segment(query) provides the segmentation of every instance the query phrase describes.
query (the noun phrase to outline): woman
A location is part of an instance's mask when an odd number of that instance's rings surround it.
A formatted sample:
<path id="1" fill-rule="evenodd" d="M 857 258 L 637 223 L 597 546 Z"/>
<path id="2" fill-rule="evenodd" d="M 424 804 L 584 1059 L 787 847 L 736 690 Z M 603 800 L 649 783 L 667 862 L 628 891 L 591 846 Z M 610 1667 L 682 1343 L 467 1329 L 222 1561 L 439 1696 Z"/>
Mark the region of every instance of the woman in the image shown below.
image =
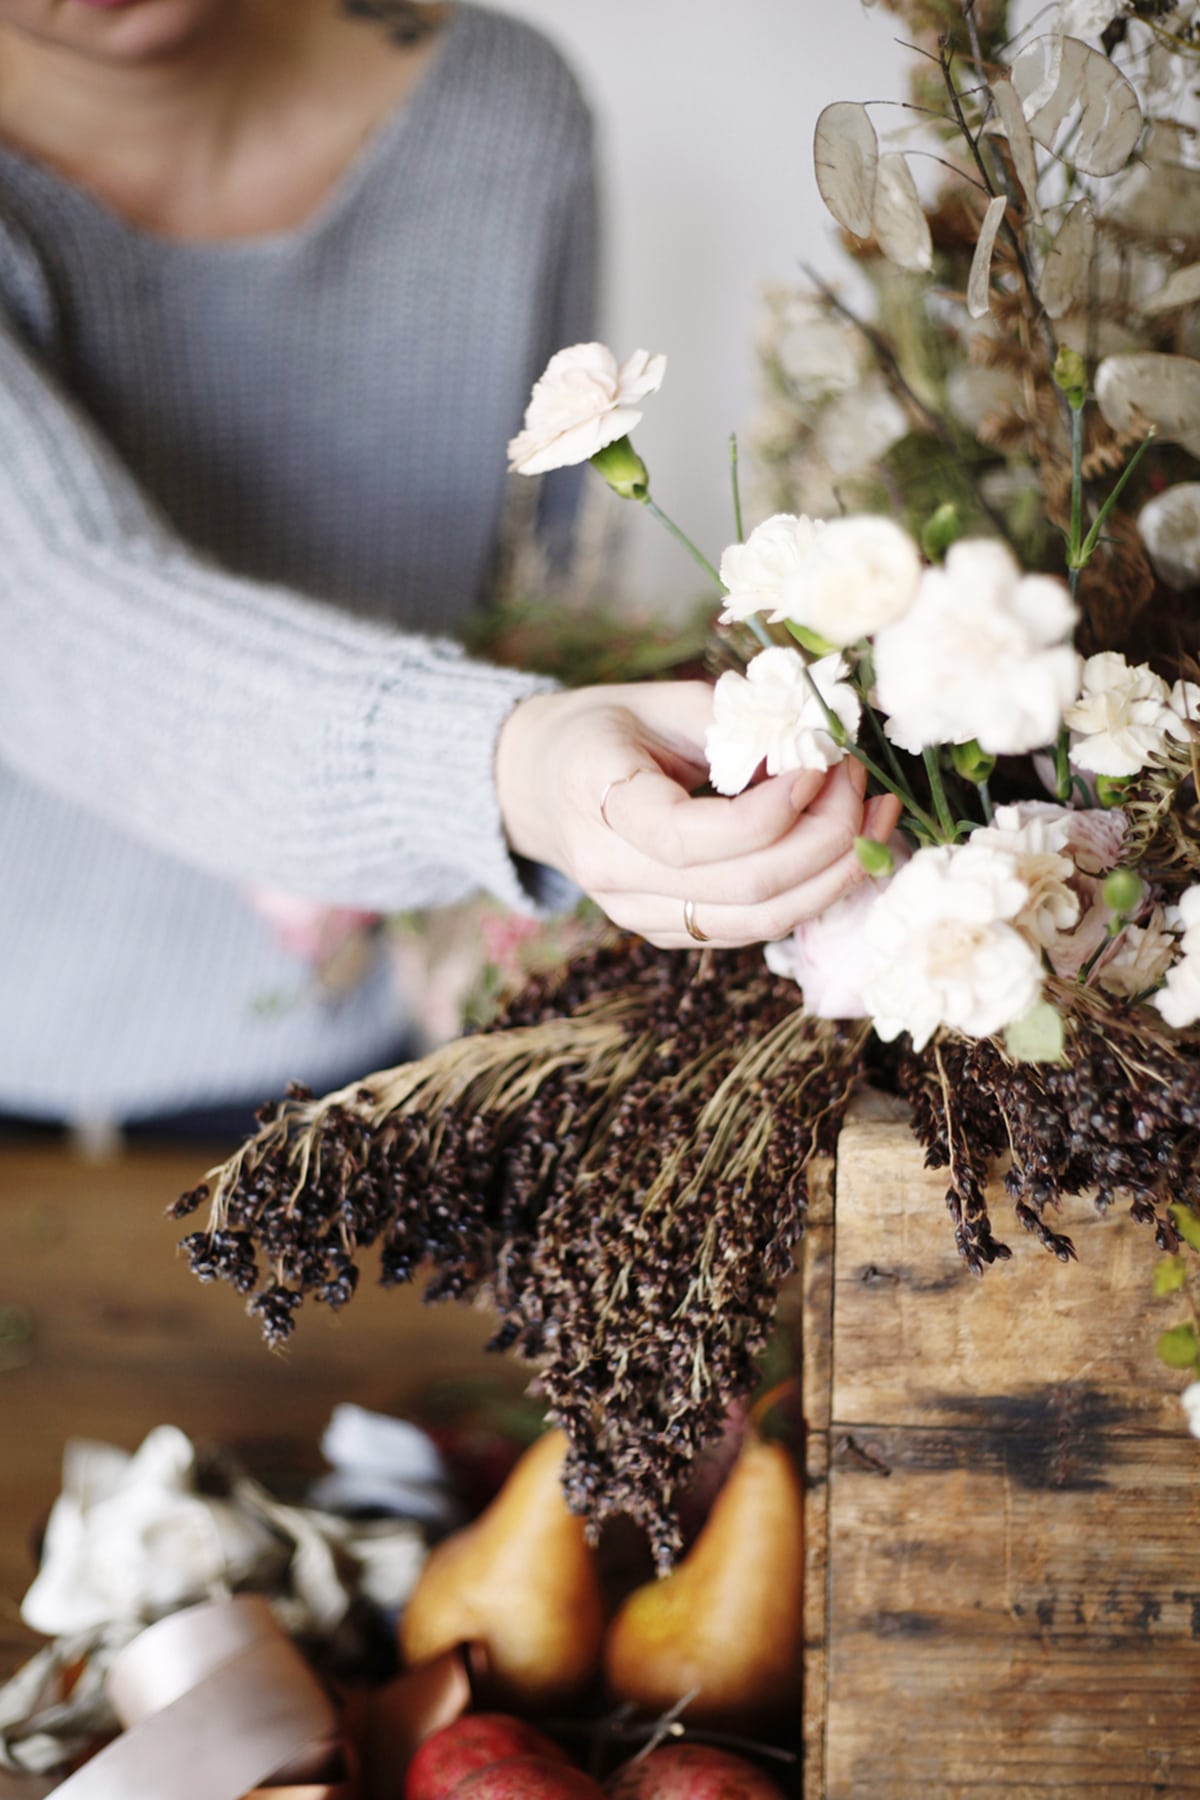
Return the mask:
<path id="1" fill-rule="evenodd" d="M 257 882 L 318 899 L 383 910 L 451 902 L 482 885 L 517 907 L 553 903 L 563 875 L 594 893 L 611 917 L 667 946 L 779 936 L 858 878 L 850 842 L 864 821 L 854 776 L 778 778 L 731 802 L 688 797 L 702 779 L 708 691 L 695 683 L 557 694 L 533 677 L 472 664 L 444 639 L 481 600 L 499 527 L 506 441 L 550 352 L 590 334 L 592 206 L 588 120 L 572 79 L 536 33 L 480 8 L 321 0 L 0 0 L 0 846 L 0 1109 L 47 1117 L 131 1117 L 277 1090 L 291 1076 L 322 1085 L 390 1054 L 397 1026 L 381 982 L 331 1012 L 311 1007 L 254 1017 L 253 998 L 296 977 L 243 896 Z"/>

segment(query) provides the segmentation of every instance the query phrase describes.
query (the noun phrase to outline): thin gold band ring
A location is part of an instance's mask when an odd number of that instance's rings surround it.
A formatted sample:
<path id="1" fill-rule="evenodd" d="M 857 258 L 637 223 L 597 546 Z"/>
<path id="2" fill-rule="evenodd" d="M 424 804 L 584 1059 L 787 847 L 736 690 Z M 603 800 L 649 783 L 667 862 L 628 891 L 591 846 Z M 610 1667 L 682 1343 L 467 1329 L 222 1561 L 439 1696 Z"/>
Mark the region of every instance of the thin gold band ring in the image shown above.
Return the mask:
<path id="1" fill-rule="evenodd" d="M 683 914 L 684 926 L 688 935 L 697 943 L 706 943 L 710 941 L 709 935 L 699 928 L 696 922 L 694 901 L 689 899 L 684 902 Z"/>

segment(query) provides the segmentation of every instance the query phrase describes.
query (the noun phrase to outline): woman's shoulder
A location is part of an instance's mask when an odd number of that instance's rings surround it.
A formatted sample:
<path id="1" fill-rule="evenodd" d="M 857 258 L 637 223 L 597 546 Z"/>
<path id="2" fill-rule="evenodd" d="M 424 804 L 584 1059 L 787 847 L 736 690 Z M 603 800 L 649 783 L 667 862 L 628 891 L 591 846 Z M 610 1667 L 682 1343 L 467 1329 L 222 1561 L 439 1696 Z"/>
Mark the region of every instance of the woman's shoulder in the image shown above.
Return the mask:
<path id="1" fill-rule="evenodd" d="M 577 76 L 553 41 L 535 26 L 497 8 L 470 3 L 457 6 L 449 30 L 459 41 L 459 65 L 462 76 L 476 88 L 480 104 L 511 116 L 518 110 L 527 132 L 540 126 L 586 133 L 590 128 L 590 111 Z"/>

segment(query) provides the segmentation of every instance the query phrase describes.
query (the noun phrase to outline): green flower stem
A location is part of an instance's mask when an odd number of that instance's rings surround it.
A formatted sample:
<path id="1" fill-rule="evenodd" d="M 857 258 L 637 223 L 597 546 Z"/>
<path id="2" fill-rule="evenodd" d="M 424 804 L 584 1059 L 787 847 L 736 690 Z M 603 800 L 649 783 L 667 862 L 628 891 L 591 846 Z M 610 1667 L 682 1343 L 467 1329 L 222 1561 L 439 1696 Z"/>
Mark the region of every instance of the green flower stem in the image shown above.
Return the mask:
<path id="1" fill-rule="evenodd" d="M 948 804 L 936 748 L 926 746 L 922 753 L 930 784 L 931 794 L 945 842 L 953 843 L 958 835 L 953 818 Z"/>
<path id="2" fill-rule="evenodd" d="M 985 823 L 988 827 L 992 825 L 994 816 L 988 781 L 984 781 L 976 784 Z"/>
<path id="3" fill-rule="evenodd" d="M 722 594 L 727 591 L 716 568 L 681 528 L 670 519 L 652 497 L 648 493 L 642 502 L 647 509 L 676 539 L 687 551 L 693 559 L 703 570 Z"/>
<path id="4" fill-rule="evenodd" d="M 1083 459 L 1083 402 L 1070 405 L 1072 468 L 1070 528 L 1069 533 L 1067 560 L 1069 575 L 1069 591 L 1074 601 L 1081 566 L 1083 485 L 1082 463 Z"/>
<path id="5" fill-rule="evenodd" d="M 736 536 L 739 543 L 744 542 L 744 529 L 740 490 L 738 441 L 736 432 L 730 432 L 729 446 L 732 498 Z"/>
<path id="6" fill-rule="evenodd" d="M 1074 779 L 1069 760 L 1070 737 L 1068 727 L 1062 725 L 1055 746 L 1055 790 L 1057 801 L 1065 804 L 1070 800 Z"/>
<path id="7" fill-rule="evenodd" d="M 1086 566 L 1094 551 L 1107 518 L 1155 437 L 1155 432 L 1151 431 L 1143 441 L 1129 461 L 1103 504 L 1091 529 L 1079 550 L 1078 567 Z"/>
<path id="8" fill-rule="evenodd" d="M 893 747 L 876 712 L 864 695 L 862 699 L 863 709 L 895 780 L 903 787 L 907 787 L 906 776 Z"/>
<path id="9" fill-rule="evenodd" d="M 823 711 L 829 732 L 835 743 L 860 762 L 883 788 L 897 797 L 923 830 L 936 838 L 939 834 L 936 823 L 916 802 L 906 786 L 895 781 L 869 757 L 849 735 L 821 692 L 808 664 L 803 662 L 804 677 L 812 693 Z"/>

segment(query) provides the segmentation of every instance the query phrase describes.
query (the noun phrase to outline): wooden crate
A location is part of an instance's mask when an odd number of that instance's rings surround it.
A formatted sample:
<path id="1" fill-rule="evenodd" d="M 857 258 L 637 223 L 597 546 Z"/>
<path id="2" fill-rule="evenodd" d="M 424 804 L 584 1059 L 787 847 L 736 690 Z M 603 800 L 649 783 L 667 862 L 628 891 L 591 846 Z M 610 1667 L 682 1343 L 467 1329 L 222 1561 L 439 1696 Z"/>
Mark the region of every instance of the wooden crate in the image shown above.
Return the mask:
<path id="1" fill-rule="evenodd" d="M 1113 1800 L 1200 1792 L 1200 1443 L 1186 1434 L 1178 1396 L 1184 1378 L 1157 1363 L 1153 1342 L 1180 1309 L 1150 1297 L 1155 1252 L 1150 1232 L 1120 1215 L 1101 1220 L 1084 1200 L 1065 1213 L 1080 1261 L 1064 1268 L 1018 1229 L 998 1194 L 994 1218 L 1014 1257 L 975 1280 L 958 1260 L 945 1206 L 945 1173 L 926 1170 L 901 1118 L 854 1118 L 841 1135 L 836 1169 L 815 1185 L 813 1226 L 803 1251 L 809 1484 L 805 1800 L 983 1800 L 1091 1794 Z"/>

